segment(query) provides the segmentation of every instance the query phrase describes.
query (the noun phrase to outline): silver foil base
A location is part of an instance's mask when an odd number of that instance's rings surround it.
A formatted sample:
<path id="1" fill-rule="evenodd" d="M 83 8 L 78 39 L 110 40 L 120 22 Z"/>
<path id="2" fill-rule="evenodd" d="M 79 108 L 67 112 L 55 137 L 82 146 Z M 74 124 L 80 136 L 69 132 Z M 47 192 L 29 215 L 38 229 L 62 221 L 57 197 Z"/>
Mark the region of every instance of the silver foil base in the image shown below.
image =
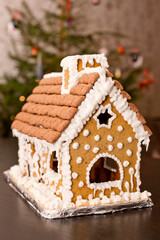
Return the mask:
<path id="1" fill-rule="evenodd" d="M 64 218 L 69 217 L 73 217 L 85 215 L 101 214 L 118 212 L 119 211 L 134 209 L 138 209 L 146 207 L 152 207 L 153 205 L 151 198 L 146 199 L 142 200 L 132 201 L 126 202 L 128 201 L 109 204 L 104 205 L 88 206 L 78 207 L 66 209 L 62 209 L 56 210 L 55 209 L 51 210 L 46 209 L 36 202 L 35 201 L 28 193 L 24 188 L 17 185 L 10 175 L 9 171 L 5 171 L 4 174 L 5 179 L 9 184 L 9 186 L 13 188 L 33 209 L 41 216 L 48 219 Z"/>

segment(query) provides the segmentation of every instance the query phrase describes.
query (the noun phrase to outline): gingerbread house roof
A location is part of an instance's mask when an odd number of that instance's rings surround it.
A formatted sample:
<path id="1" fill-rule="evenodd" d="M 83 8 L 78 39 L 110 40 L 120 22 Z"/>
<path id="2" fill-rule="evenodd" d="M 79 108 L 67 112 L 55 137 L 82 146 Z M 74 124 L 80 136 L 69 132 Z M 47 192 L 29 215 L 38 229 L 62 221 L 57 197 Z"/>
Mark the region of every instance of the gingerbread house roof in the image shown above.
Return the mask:
<path id="1" fill-rule="evenodd" d="M 22 108 L 22 112 L 18 113 L 11 127 L 12 129 L 16 129 L 20 132 L 30 136 L 45 140 L 51 143 L 55 142 L 61 135 L 61 134 L 67 127 L 70 124 L 71 120 L 78 111 L 78 107 L 82 102 L 85 99 L 86 95 L 90 90 L 95 82 L 99 77 L 99 73 L 92 73 L 88 74 L 83 74 L 79 79 L 77 84 L 70 89 L 70 94 L 61 95 L 62 76 L 54 77 L 44 78 L 40 81 L 38 86 L 34 88 L 32 94 L 27 98 L 27 102 Z"/>
<path id="2" fill-rule="evenodd" d="M 86 68 L 77 75 L 77 79 L 70 89 L 68 94 L 63 94 L 62 90 L 63 84 L 63 77 L 62 73 L 54 73 L 45 75 L 43 79 L 40 81 L 38 86 L 34 88 L 32 94 L 27 98 L 27 102 L 23 107 L 21 112 L 16 117 L 10 128 L 18 130 L 18 132 L 52 143 L 56 142 L 61 136 L 67 138 L 67 136 L 73 139 L 82 128 L 99 106 L 104 100 L 107 94 L 109 95 L 116 108 L 123 116 L 126 121 L 132 126 L 137 138 L 145 144 L 148 145 L 149 141 L 149 136 L 152 134 L 149 128 L 145 125 L 146 121 L 140 113 L 135 105 L 126 101 L 132 98 L 123 89 L 122 85 L 117 81 L 112 79 L 112 74 L 105 68 L 97 67 L 99 68 Z"/>

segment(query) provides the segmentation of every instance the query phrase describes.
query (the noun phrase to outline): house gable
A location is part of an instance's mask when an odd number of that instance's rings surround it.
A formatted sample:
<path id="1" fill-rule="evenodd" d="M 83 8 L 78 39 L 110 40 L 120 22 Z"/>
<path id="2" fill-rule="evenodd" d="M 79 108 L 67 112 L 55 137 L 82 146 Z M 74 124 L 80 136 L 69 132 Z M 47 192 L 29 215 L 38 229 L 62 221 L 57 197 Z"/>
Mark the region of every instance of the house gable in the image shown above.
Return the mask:
<path id="1" fill-rule="evenodd" d="M 92 194 L 93 198 L 97 198 L 101 194 L 110 197 L 111 193 L 115 192 L 116 195 L 120 193 L 120 191 L 126 192 L 127 191 L 133 192 L 137 191 L 137 180 L 134 174 L 130 174 L 132 167 L 135 174 L 137 170 L 137 163 L 138 141 L 135 137 L 135 133 L 133 132 L 133 128 L 126 122 L 121 114 L 117 110 L 114 105 L 110 101 L 110 97 L 108 95 L 106 99 L 100 107 L 110 104 L 113 112 L 116 116 L 111 125 L 111 128 L 102 127 L 98 129 L 97 125 L 97 121 L 95 120 L 96 112 L 86 124 L 83 129 L 78 135 L 71 143 L 69 148 L 71 159 L 70 161 L 72 177 L 72 186 L 71 190 L 74 196 L 72 200 L 75 202 L 80 194 L 83 199 L 89 199 L 89 195 Z M 106 189 L 99 190 L 95 183 L 95 188 L 91 189 L 88 185 L 88 169 L 91 163 L 97 156 L 102 156 L 106 153 L 113 156 L 120 161 L 121 178 L 122 178 L 119 186 Z M 79 164 L 78 159 L 82 159 Z M 77 177 L 73 178 L 75 174 Z M 129 183 L 129 190 L 127 188 Z M 129 165 L 126 164 L 128 161 Z M 83 187 L 79 186 L 83 185 Z M 131 157 L 130 155 L 131 150 Z"/>

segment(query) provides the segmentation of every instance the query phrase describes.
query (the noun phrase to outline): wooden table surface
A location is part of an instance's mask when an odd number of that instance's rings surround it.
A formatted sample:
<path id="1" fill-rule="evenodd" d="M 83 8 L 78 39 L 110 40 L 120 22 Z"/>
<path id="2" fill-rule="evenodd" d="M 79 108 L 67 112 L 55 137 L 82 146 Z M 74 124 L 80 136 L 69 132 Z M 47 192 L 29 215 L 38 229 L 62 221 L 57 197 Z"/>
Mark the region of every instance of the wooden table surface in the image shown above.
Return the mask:
<path id="1" fill-rule="evenodd" d="M 142 190 L 147 190 L 152 192 L 152 199 L 155 205 L 153 208 L 147 208 L 139 210 L 132 210 L 111 214 L 91 216 L 52 220 L 46 220 L 37 215 L 31 207 L 16 193 L 9 186 L 5 181 L 2 174 L 4 170 L 6 170 L 11 166 L 17 163 L 17 140 L 12 138 L 8 139 L 0 139 L 0 172 L 1 170 L 0 179 L 0 240 L 29 240 L 27 239 L 34 240 L 48 240 L 52 239 L 59 240 L 75 240 L 84 239 L 91 240 L 95 239 L 97 240 L 110 239 L 115 240 L 117 239 L 130 240 L 134 239 L 139 240 L 149 240 L 153 239 L 156 240 L 160 239 L 160 146 L 159 148 L 160 140 L 160 121 L 154 120 L 150 126 L 154 133 L 151 139 L 150 150 L 146 153 L 144 148 L 142 155 L 143 155 L 141 167 Z"/>

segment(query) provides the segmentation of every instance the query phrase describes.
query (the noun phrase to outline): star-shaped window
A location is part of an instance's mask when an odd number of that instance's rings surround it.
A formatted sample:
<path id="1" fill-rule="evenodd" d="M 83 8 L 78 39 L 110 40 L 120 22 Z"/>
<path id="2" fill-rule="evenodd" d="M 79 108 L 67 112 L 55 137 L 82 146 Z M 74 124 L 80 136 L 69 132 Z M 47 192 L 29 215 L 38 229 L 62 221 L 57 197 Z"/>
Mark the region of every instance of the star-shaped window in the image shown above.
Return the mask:
<path id="1" fill-rule="evenodd" d="M 111 128 L 112 121 L 116 118 L 116 114 L 112 112 L 111 108 L 111 104 L 107 104 L 106 106 L 101 105 L 99 109 L 96 114 L 95 114 L 93 118 L 97 121 L 97 127 L 98 129 L 102 127 L 105 127 L 109 129 Z"/>

